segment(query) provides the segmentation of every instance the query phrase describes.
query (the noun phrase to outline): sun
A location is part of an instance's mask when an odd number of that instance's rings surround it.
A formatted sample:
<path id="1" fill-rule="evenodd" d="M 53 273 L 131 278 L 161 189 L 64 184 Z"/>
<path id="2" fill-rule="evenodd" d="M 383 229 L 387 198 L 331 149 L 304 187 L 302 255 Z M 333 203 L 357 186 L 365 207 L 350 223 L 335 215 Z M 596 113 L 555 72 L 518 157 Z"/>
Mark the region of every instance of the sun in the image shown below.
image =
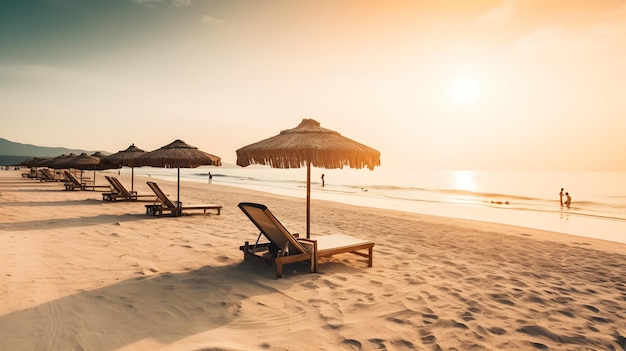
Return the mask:
<path id="1" fill-rule="evenodd" d="M 475 78 L 470 76 L 459 76 L 450 81 L 448 88 L 448 95 L 451 100 L 455 103 L 460 104 L 465 104 L 470 103 L 474 101 L 479 97 L 480 93 L 480 85 L 479 80 Z"/>

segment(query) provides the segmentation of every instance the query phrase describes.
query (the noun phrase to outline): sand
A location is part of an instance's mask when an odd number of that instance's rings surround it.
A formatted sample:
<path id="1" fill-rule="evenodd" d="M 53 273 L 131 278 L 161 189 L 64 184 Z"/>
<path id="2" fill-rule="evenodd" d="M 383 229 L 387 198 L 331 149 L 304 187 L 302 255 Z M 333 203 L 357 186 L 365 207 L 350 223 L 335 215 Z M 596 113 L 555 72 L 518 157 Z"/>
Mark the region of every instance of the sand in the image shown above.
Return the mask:
<path id="1" fill-rule="evenodd" d="M 599 240 L 502 225 L 376 209 L 312 200 L 312 237 L 339 232 L 374 241 L 374 266 L 370 269 L 363 258 L 345 253 L 321 261 L 319 274 L 309 273 L 306 264 L 287 265 L 282 279 L 275 279 L 273 267 L 252 260 L 244 261 L 239 245 L 256 239 L 257 230 L 236 205 L 242 201 L 265 203 L 290 231 L 305 233 L 305 199 L 291 198 L 214 184 L 184 183 L 181 187 L 181 200 L 187 203 L 209 202 L 223 205 L 222 214 L 159 218 L 146 215 L 143 202 L 104 202 L 99 192 L 66 190 L 59 183 L 44 183 L 22 178 L 19 171 L 0 171 L 0 350 L 483 350 L 625 350 L 626 327 L 626 245 Z M 157 180 L 162 189 L 175 198 L 177 183 Z M 141 194 L 149 193 L 145 178 L 135 178 L 135 188 Z M 130 188 L 129 175 L 121 175 L 120 180 Z M 98 184 L 107 184 L 103 178 L 104 172 L 98 174 Z"/>

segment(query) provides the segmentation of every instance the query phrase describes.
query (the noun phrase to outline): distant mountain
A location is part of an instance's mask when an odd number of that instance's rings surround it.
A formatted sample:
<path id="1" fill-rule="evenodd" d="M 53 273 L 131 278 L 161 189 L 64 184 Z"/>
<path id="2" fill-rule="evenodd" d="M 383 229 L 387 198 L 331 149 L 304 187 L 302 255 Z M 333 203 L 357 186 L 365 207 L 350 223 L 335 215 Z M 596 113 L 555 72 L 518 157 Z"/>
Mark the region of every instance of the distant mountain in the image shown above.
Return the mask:
<path id="1" fill-rule="evenodd" d="M 24 144 L 7 140 L 8 139 L 0 138 L 0 165 L 16 165 L 23 161 L 36 157 L 55 157 L 64 154 L 74 153 L 74 154 L 78 155 L 84 152 L 91 155 L 97 151 L 90 151 L 79 149 L 72 149 L 61 147 L 47 147 L 28 144 Z M 108 152 L 100 151 L 104 154 L 108 155 Z"/>

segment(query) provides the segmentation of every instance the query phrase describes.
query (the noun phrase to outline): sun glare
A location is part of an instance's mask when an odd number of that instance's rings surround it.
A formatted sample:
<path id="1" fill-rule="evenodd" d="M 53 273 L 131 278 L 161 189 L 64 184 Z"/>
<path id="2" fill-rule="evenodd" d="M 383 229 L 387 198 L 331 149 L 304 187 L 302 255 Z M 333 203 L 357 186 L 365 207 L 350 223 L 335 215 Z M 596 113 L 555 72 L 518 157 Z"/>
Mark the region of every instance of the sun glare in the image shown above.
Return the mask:
<path id="1" fill-rule="evenodd" d="M 456 103 L 463 104 L 469 103 L 475 101 L 480 94 L 480 86 L 479 82 L 476 78 L 468 76 L 462 76 L 454 79 L 449 83 L 448 88 L 448 94 L 451 100 Z"/>
<path id="2" fill-rule="evenodd" d="M 476 184 L 474 180 L 475 171 L 451 171 L 452 179 L 452 186 L 456 189 L 470 191 L 476 191 Z"/>

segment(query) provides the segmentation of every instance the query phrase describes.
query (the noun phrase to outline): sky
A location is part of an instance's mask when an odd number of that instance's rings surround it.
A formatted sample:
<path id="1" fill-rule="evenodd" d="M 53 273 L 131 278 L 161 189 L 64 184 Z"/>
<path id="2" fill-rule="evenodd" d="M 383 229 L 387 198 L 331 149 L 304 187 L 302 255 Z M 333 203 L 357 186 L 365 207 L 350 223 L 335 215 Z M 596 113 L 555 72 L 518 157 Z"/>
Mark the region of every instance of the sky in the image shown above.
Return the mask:
<path id="1" fill-rule="evenodd" d="M 314 118 L 324 127 L 381 151 L 382 168 L 398 169 L 626 171 L 626 2 L 622 0 L 385 0 L 3 0 L 0 4 L 0 137 L 26 144 L 118 152 L 133 144 L 149 152 L 178 139 L 222 158 L 224 163 L 235 163 L 237 149 L 297 126 L 303 118 Z"/>

